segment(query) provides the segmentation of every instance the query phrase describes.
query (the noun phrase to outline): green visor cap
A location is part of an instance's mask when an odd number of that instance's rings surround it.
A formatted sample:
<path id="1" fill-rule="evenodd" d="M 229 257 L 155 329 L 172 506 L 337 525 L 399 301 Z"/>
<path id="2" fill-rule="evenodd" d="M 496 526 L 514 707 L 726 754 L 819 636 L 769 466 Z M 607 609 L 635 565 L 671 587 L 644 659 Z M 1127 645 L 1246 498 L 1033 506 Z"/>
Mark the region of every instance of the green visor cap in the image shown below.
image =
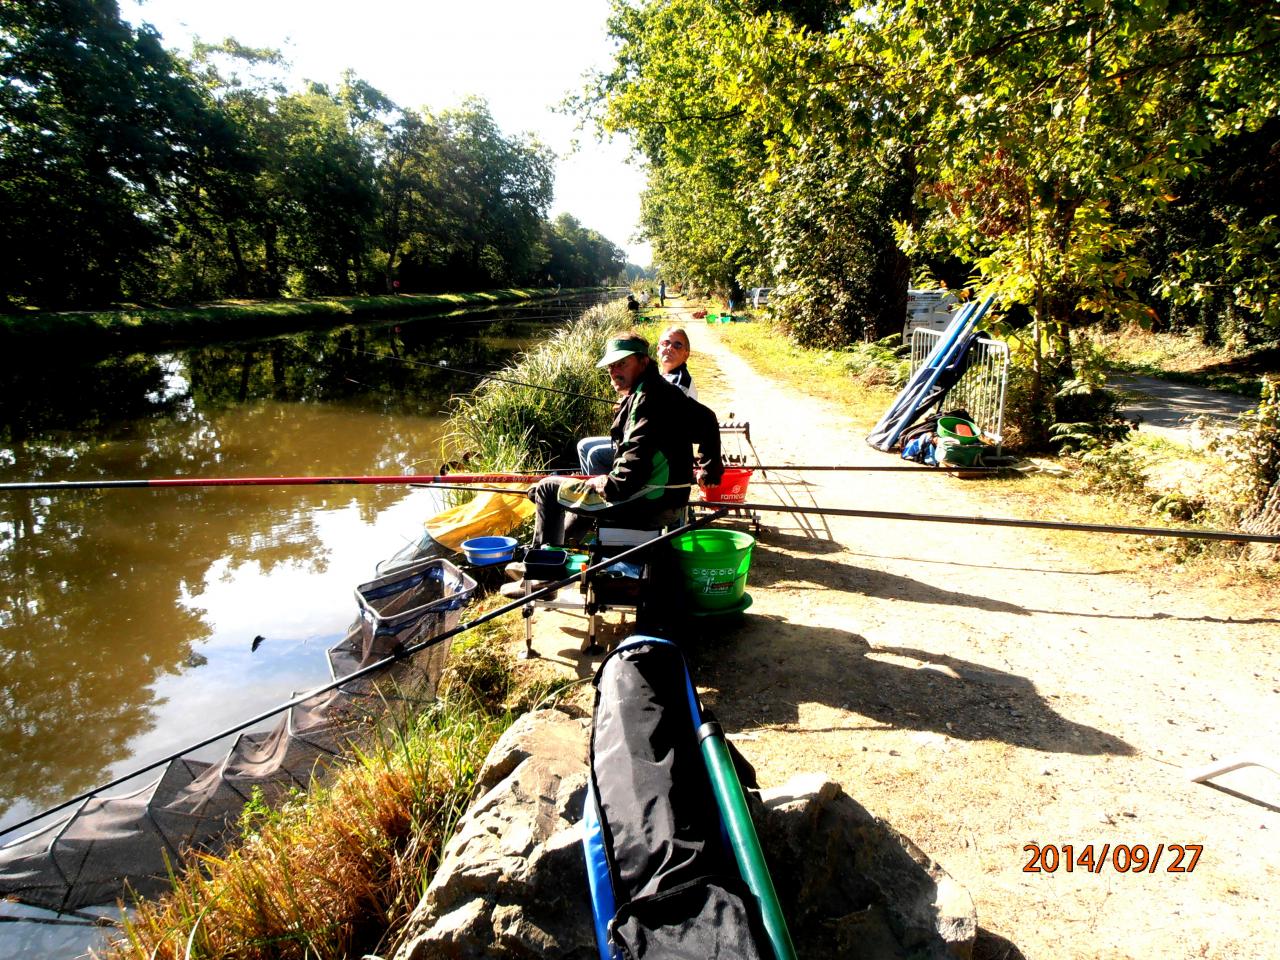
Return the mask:
<path id="1" fill-rule="evenodd" d="M 607 343 L 604 356 L 597 364 L 597 368 L 604 368 L 630 355 L 635 354 L 646 357 L 648 353 L 647 344 L 643 339 L 629 337 L 610 339 Z"/>

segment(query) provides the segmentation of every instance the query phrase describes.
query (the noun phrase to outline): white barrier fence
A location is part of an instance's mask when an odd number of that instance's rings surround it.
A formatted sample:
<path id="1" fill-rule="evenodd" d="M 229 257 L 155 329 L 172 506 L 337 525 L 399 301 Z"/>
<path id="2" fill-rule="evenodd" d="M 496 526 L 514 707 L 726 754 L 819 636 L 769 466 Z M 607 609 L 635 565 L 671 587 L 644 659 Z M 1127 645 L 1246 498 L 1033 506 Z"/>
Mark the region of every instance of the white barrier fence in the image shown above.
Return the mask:
<path id="1" fill-rule="evenodd" d="M 1003 342 L 980 337 L 970 348 L 967 369 L 957 383 L 949 389 L 940 406 L 942 410 L 962 408 L 967 411 L 986 439 L 1000 449 L 1003 438 L 1003 415 L 1010 355 L 1008 345 Z M 911 372 L 918 370 L 942 337 L 943 331 L 916 327 L 911 336 Z"/>

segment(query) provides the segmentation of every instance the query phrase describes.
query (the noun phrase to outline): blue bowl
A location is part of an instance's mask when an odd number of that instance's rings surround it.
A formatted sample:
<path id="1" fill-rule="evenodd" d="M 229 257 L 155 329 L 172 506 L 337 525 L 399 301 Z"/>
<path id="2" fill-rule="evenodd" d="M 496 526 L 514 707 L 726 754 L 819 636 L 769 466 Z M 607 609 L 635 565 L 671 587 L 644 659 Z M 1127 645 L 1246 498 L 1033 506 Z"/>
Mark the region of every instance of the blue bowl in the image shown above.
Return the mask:
<path id="1" fill-rule="evenodd" d="M 515 538 L 500 536 L 489 536 L 469 539 L 462 542 L 461 548 L 468 562 L 477 566 L 485 566 L 509 561 L 513 558 L 514 550 L 518 542 Z"/>

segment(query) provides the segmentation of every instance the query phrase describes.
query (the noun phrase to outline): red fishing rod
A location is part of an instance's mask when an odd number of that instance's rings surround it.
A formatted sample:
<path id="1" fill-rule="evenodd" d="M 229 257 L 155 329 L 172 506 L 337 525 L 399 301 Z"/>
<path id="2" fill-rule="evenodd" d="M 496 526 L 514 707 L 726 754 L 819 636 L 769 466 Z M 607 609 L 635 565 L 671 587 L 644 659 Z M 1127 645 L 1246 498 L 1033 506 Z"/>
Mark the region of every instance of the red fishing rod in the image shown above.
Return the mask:
<path id="1" fill-rule="evenodd" d="M 252 477 L 190 477 L 108 480 L 0 482 L 0 491 L 36 491 L 192 487 L 242 486 L 376 485 L 454 483 L 534 483 L 546 476 L 577 476 L 574 472 L 565 470 L 537 470 L 514 473 L 449 473 L 422 475 Z M 907 465 L 846 466 L 828 465 L 778 465 L 734 464 L 730 466 L 761 471 L 895 472 L 923 470 L 942 472 L 993 473 L 1008 471 L 1008 467 L 967 467 Z"/>
<path id="2" fill-rule="evenodd" d="M 520 473 L 501 473 L 410 475 L 256 477 L 186 477 L 114 480 L 45 481 L 0 483 L 0 491 L 36 491 L 192 487 L 247 486 L 358 485 L 426 485 L 444 482 L 454 484 L 485 483 L 534 483 L 546 476 L 555 474 L 548 470 Z"/>

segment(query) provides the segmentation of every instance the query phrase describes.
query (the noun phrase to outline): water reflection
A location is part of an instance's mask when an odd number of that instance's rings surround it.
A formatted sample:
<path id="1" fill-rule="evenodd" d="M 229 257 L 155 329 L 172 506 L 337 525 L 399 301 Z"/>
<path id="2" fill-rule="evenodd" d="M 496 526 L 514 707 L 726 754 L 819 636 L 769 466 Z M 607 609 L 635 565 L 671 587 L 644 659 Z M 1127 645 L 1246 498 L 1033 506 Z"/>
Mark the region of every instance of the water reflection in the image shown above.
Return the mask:
<path id="1" fill-rule="evenodd" d="M 323 653 L 354 615 L 353 586 L 373 575 L 373 565 L 417 533 L 432 508 L 426 492 L 397 487 L 319 486 L 85 491 L 0 495 L 0 817 L 9 823 L 262 709 L 326 678 Z M 442 325 L 439 319 L 369 328 L 346 327 L 289 337 L 85 363 L 19 363 L 0 389 L 0 480 L 421 472 L 439 463 L 443 414 L 449 395 L 473 389 L 474 378 L 423 364 L 441 362 L 471 370 L 492 369 L 544 332 L 512 311 L 485 325 Z M 255 653 L 250 647 L 255 634 L 268 638 Z"/>

